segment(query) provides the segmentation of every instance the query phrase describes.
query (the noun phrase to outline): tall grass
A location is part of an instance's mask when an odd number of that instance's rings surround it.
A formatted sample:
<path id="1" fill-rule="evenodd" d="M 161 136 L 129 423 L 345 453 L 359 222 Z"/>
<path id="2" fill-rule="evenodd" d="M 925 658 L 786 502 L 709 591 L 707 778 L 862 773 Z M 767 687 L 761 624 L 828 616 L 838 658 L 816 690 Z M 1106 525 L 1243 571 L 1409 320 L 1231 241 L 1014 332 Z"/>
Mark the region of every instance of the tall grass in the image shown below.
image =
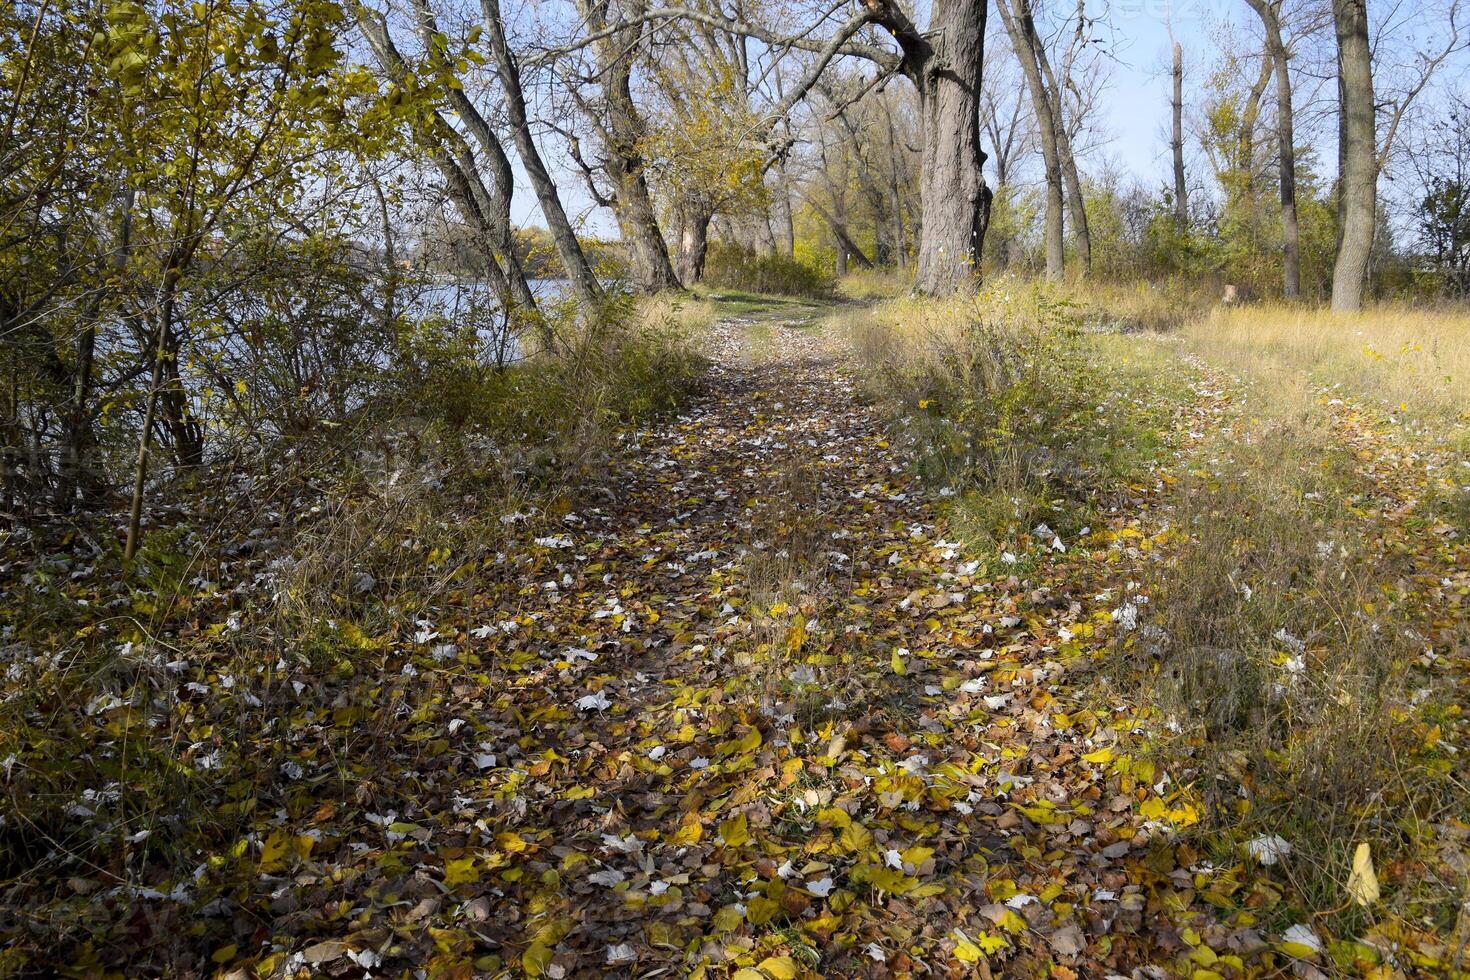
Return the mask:
<path id="1" fill-rule="evenodd" d="M 1182 333 L 1197 351 L 1239 373 L 1256 377 L 1275 377 L 1284 371 L 1305 372 L 1318 382 L 1343 385 L 1347 391 L 1392 409 L 1405 408 L 1429 423 L 1444 423 L 1470 417 L 1470 310 L 1449 308 L 1437 309 L 1379 306 L 1351 315 L 1335 314 L 1327 310 L 1272 304 L 1221 308 L 1187 323 Z"/>
<path id="2" fill-rule="evenodd" d="M 1349 450 L 1338 443 L 1310 390 L 1295 388 L 1249 389 L 1251 418 L 1207 437 L 1170 497 L 1168 541 L 1120 566 L 1118 592 L 1139 611 L 1137 629 L 1120 632 L 1112 676 L 1126 695 L 1158 713 L 1151 744 L 1207 801 L 1205 828 L 1218 861 L 1235 862 L 1245 841 L 1280 837 L 1292 850 L 1276 871 L 1293 884 L 1291 900 L 1279 909 L 1325 913 L 1339 930 L 1362 926 L 1363 912 L 1346 893 L 1355 846 L 1366 841 L 1381 866 L 1426 860 L 1429 829 L 1467 802 L 1444 772 L 1445 750 L 1426 736 L 1446 694 L 1413 693 L 1430 681 L 1415 669 L 1420 643 L 1400 590 L 1401 569 L 1383 553 L 1374 521 L 1360 509 L 1364 491 Z M 1453 917 L 1455 885 L 1430 861 L 1408 880 L 1397 879 L 1389 907 L 1405 916 Z"/>
<path id="3" fill-rule="evenodd" d="M 704 283 L 709 287 L 814 299 L 825 299 L 832 296 L 836 282 L 829 273 L 793 258 L 778 254 L 758 254 L 749 249 L 726 243 L 715 243 L 710 246 L 704 272 Z"/>
<path id="4" fill-rule="evenodd" d="M 1106 704 L 1130 703 L 1139 713 L 1137 752 L 1153 753 L 1205 803 L 1199 842 L 1218 868 L 1244 864 L 1253 883 L 1245 910 L 1279 928 L 1310 915 L 1339 936 L 1362 933 L 1376 913 L 1422 924 L 1442 935 L 1452 934 L 1465 884 L 1441 850 L 1440 830 L 1470 811 L 1470 795 L 1439 732 L 1455 726 L 1454 689 L 1419 668 L 1424 638 L 1436 625 L 1420 622 L 1410 566 L 1370 482 L 1306 373 L 1444 413 L 1461 410 L 1465 393 L 1417 384 L 1468 356 L 1450 348 L 1465 319 L 1443 313 L 1419 325 L 1375 312 L 1347 321 L 1283 308 L 1229 309 L 1196 321 L 1156 323 L 1179 331 L 1117 333 L 1138 323 L 1106 319 L 1096 289 L 1069 297 L 1055 286 L 1001 278 L 973 299 L 891 301 L 841 320 L 870 394 L 886 406 L 922 474 L 938 487 L 959 489 L 948 512 L 953 525 L 993 538 L 1022 534 L 1041 521 L 1070 540 L 1079 523 L 1110 527 L 1104 565 L 1065 573 L 1107 577 L 1113 602 L 1134 607 L 1137 621 L 1099 655 L 1095 694 Z M 1112 489 L 1138 482 L 1171 449 L 1192 443 L 1185 466 L 1172 466 L 1160 504 L 1140 511 Z M 1370 911 L 1351 901 L 1347 888 L 1354 849 L 1368 842 L 1385 886 L 1384 902 Z M 1436 367 L 1364 354 L 1359 348 L 1413 331 L 1430 341 Z M 1292 853 L 1268 870 L 1245 859 L 1248 841 L 1285 839 Z M 1111 292 L 1114 312 L 1157 309 L 1153 291 Z M 1246 379 L 1207 373 L 1191 350 Z M 1236 400 L 1209 413 L 1223 384 Z"/>
<path id="5" fill-rule="evenodd" d="M 886 404 L 898 436 L 910 445 L 922 477 L 961 496 L 956 517 L 973 532 L 1001 539 L 1044 521 L 1058 531 L 1087 524 L 1090 506 L 1157 448 L 1150 426 L 1141 423 L 1150 408 L 1128 375 L 1098 356 L 1098 339 L 1084 332 L 1083 308 L 1058 297 L 1051 287 L 1003 280 L 970 298 L 893 300 L 839 321 L 862 368 L 863 382 L 872 397 Z"/>

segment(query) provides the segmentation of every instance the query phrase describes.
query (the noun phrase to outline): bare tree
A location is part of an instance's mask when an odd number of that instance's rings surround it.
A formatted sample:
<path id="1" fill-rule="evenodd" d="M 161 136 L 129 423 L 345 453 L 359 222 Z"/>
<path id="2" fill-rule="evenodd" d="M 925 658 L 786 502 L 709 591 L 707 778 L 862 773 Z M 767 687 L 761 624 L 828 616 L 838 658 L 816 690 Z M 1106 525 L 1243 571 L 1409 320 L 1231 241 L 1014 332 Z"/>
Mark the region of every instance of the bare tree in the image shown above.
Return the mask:
<path id="1" fill-rule="evenodd" d="M 499 0 L 481 0 L 483 19 L 497 73 L 500 80 L 518 155 L 536 194 L 574 296 L 587 309 L 593 308 L 601 302 L 603 293 L 566 213 L 554 182 L 546 168 L 532 134 L 518 61 L 508 44 Z"/>
<path id="2" fill-rule="evenodd" d="M 535 313 L 536 302 L 516 255 L 511 218 L 513 183 L 511 165 L 497 136 L 459 87 L 447 86 L 454 107 L 473 132 L 489 164 L 483 167 L 465 138 L 436 108 L 429 113 L 427 126 L 416 134 L 416 140 L 443 178 L 450 196 L 464 223 L 474 231 L 483 257 L 483 267 L 505 308 Z M 398 86 L 412 84 L 413 72 L 395 42 L 385 16 L 357 2 L 351 10 L 383 74 Z M 425 3 L 420 2 L 418 13 L 422 32 L 434 33 L 438 30 Z"/>
<path id="3" fill-rule="evenodd" d="M 1056 137 L 1059 162 L 1065 184 L 1068 208 L 1071 215 L 1078 260 L 1084 276 L 1091 272 L 1091 237 L 1074 149 L 1073 126 L 1066 118 L 1066 89 L 1076 90 L 1073 72 L 1076 57 L 1089 40 L 1087 32 L 1089 21 L 1085 12 L 1085 0 L 1078 0 L 1075 16 L 1076 23 L 1068 46 L 1063 54 L 1059 79 L 1053 72 L 1044 44 L 1035 29 L 1031 0 L 1015 0 L 1024 13 L 1021 19 L 1023 29 L 1029 25 L 1029 38 L 1035 50 L 1035 59 L 1045 82 L 1044 89 L 1051 100 L 1053 120 L 1057 127 Z M 1079 100 L 1077 118 L 1073 124 L 1080 126 L 1081 104 Z"/>
<path id="4" fill-rule="evenodd" d="M 985 0 L 938 0 L 932 5 L 928 31 L 921 31 L 894 0 L 863 0 L 862 4 L 827 38 L 814 38 L 815 29 L 837 12 L 830 9 L 817 24 L 789 34 L 736 17 L 685 6 L 647 10 L 647 19 L 684 18 L 702 22 L 731 33 L 756 38 L 777 51 L 816 53 L 803 76 L 767 113 L 766 135 L 773 137 L 778 124 L 807 93 L 834 58 L 844 56 L 864 58 L 877 64 L 885 74 L 899 73 L 910 79 L 918 92 L 920 128 L 923 135 L 920 192 L 922 213 L 916 289 L 933 294 L 953 292 L 974 283 L 992 198 L 981 171 L 986 157 L 980 146 L 979 91 L 984 64 Z M 854 39 L 863 28 L 876 23 L 898 46 L 898 51 Z M 773 139 L 773 154 L 783 148 Z"/>
<path id="5" fill-rule="evenodd" d="M 1174 205 L 1176 225 L 1181 233 L 1187 231 L 1189 224 L 1188 192 L 1186 178 L 1184 156 L 1183 103 L 1183 57 L 1182 48 L 1178 41 L 1172 41 L 1172 83 L 1171 116 L 1172 125 L 1171 144 L 1174 190 Z"/>

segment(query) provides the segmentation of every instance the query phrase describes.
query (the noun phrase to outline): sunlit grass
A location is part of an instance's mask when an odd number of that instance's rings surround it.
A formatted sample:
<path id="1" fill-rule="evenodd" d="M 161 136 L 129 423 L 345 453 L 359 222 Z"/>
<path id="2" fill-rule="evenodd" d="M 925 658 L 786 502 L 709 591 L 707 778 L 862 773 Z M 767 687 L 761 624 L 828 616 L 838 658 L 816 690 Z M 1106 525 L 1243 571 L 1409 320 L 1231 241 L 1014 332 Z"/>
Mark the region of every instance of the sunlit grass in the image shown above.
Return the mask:
<path id="1" fill-rule="evenodd" d="M 1470 310 L 1430 310 L 1383 306 L 1349 316 L 1318 310 L 1272 304 L 1219 309 L 1188 324 L 1182 332 L 1190 346 L 1211 361 L 1245 376 L 1268 381 L 1284 372 L 1304 373 L 1318 383 L 1341 385 L 1346 395 L 1372 401 L 1393 411 L 1404 412 L 1433 427 L 1470 418 Z"/>

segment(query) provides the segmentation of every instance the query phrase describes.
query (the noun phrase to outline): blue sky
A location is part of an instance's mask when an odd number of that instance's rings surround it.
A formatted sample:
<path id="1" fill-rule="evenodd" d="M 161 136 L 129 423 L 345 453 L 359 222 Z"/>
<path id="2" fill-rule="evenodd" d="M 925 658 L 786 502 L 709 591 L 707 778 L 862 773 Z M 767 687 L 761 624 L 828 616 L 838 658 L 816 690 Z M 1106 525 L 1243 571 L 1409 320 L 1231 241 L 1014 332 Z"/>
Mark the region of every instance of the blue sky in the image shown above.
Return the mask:
<path id="1" fill-rule="evenodd" d="M 1243 0 L 1112 0 L 1107 4 L 1108 81 L 1098 108 L 1096 132 L 1109 135 L 1106 143 L 1078 161 L 1086 171 L 1097 173 L 1106 165 L 1152 185 L 1167 180 L 1168 72 L 1171 29 L 1185 51 L 1187 107 L 1195 100 L 1218 56 L 1220 38 L 1239 34 L 1242 50 L 1255 50 L 1259 44 L 1256 21 Z M 1411 66 L 1414 49 L 1443 43 L 1444 29 L 1439 10 L 1454 0 L 1370 0 L 1370 17 L 1391 19 L 1387 25 L 1374 22 L 1382 31 L 1385 89 L 1392 88 L 1391 72 Z M 591 208 L 580 179 L 569 170 L 562 171 L 564 202 L 573 214 L 588 214 L 588 230 L 607 237 L 617 234 L 609 213 Z M 524 176 L 518 173 L 515 216 L 522 224 L 541 224 L 539 210 Z M 1463 53 L 1441 70 L 1435 86 L 1463 86 L 1470 73 L 1470 57 Z M 557 169 L 561 146 L 549 142 L 545 148 L 548 164 Z M 927 0 L 918 0 L 916 15 L 921 22 L 927 18 Z M 1331 159 L 1331 145 L 1318 146 L 1319 158 Z M 1299 135 L 1311 139 L 1309 126 L 1299 125 Z M 1089 0 L 1089 10 L 1100 9 L 1103 0 Z M 1331 133 L 1321 132 L 1317 141 L 1331 143 Z M 1298 110 L 1307 92 L 1303 81 Z M 1421 101 L 1433 101 L 1432 90 Z M 1056 0 L 1070 8 L 1072 0 Z"/>

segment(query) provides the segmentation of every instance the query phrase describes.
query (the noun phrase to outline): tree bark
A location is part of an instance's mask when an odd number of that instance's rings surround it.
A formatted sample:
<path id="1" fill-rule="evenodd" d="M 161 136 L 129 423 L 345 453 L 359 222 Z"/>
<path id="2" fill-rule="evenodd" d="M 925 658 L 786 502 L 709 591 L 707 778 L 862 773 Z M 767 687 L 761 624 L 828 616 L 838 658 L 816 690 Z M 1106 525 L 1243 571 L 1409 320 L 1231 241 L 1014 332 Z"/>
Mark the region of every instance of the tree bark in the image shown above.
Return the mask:
<path id="1" fill-rule="evenodd" d="M 921 217 L 916 291 L 929 295 L 943 295 L 974 287 L 979 278 L 983 241 L 989 218 L 991 196 L 981 169 L 986 158 L 980 144 L 979 100 L 983 69 L 986 0 L 933 0 L 929 30 L 921 37 L 905 16 L 898 20 L 889 6 L 885 22 L 904 50 L 910 76 L 918 88 L 923 145 L 920 173 Z"/>
<path id="2" fill-rule="evenodd" d="M 675 225 L 678 234 L 677 271 L 678 278 L 687 286 L 701 282 L 708 249 L 708 230 L 714 215 L 714 209 L 705 198 L 700 197 L 676 200 L 673 210 Z"/>
<path id="3" fill-rule="evenodd" d="M 1340 135 L 1342 170 L 1339 178 L 1343 221 L 1340 242 L 1333 273 L 1332 310 L 1347 313 L 1361 308 L 1376 222 L 1377 155 L 1372 72 L 1366 0 L 1333 0 L 1332 5 L 1340 61 L 1341 121 Z"/>
<path id="4" fill-rule="evenodd" d="M 1176 40 L 1173 44 L 1173 56 L 1172 77 L 1173 91 L 1171 104 L 1172 130 L 1171 149 L 1172 153 L 1175 202 L 1175 217 L 1178 230 L 1182 233 L 1188 231 L 1189 223 L 1188 194 L 1183 150 L 1184 144 L 1183 119 L 1183 58 L 1181 45 Z"/>
<path id="5" fill-rule="evenodd" d="M 688 18 L 740 35 L 757 38 L 774 47 L 810 51 L 818 55 L 799 84 L 788 92 L 767 116 L 775 124 L 800 100 L 834 56 L 843 55 L 865 58 L 888 72 L 901 71 L 918 88 L 923 148 L 920 187 L 921 226 L 916 291 L 931 294 L 949 293 L 975 285 L 991 197 L 981 170 L 986 157 L 980 147 L 979 89 L 983 67 L 986 0 L 936 0 L 931 6 L 929 30 L 921 33 L 895 0 L 862 0 L 862 7 L 825 41 L 807 37 L 808 30 L 788 37 L 739 19 L 688 7 L 663 8 L 646 16 Z M 872 22 L 884 28 L 900 46 L 901 55 L 852 39 L 863 27 Z"/>
<path id="6" fill-rule="evenodd" d="M 477 177 L 470 189 L 481 192 L 477 203 L 481 211 L 480 225 L 492 254 L 487 256 L 488 264 L 501 268 L 509 294 L 508 311 L 513 305 L 530 313 L 535 313 L 536 305 L 517 252 L 511 213 L 514 184 L 512 166 L 499 138 L 477 107 L 461 88 L 450 87 L 447 94 L 451 105 L 464 122 L 487 160 L 491 181 L 488 188 L 479 177 L 480 171 L 462 138 L 444 120 L 441 127 L 455 133 L 453 143 L 458 144 L 462 165 Z M 439 30 L 428 0 L 415 0 L 421 35 L 428 50 L 433 50 L 430 37 Z M 550 343 L 550 326 L 538 318 L 544 343 Z"/>
<path id="7" fill-rule="evenodd" d="M 1064 185 L 1057 138 L 1058 127 L 1032 45 L 1018 18 L 1010 9 L 1006 0 L 995 0 L 996 10 L 1000 15 L 1025 78 L 1038 125 L 1038 139 L 1042 152 L 1046 185 L 1045 231 L 1046 274 L 1049 279 L 1060 279 L 1065 275 L 1064 204 Z"/>
<path id="8" fill-rule="evenodd" d="M 510 217 L 513 181 L 510 163 L 497 137 L 462 92 L 450 90 L 450 96 L 460 114 L 475 131 L 479 143 L 491 162 L 488 187 L 467 141 L 436 109 L 431 115 L 427 133 L 417 139 L 445 181 L 448 194 L 462 220 L 473 232 L 482 257 L 482 267 L 506 310 L 521 310 L 533 318 L 543 344 L 551 344 L 550 325 L 535 315 L 538 307 L 516 252 Z M 384 75 L 402 85 L 410 72 L 385 23 L 361 4 L 353 4 L 354 14 Z M 423 28 L 435 29 L 426 4 L 419 11 Z"/>
<path id="9" fill-rule="evenodd" d="M 591 310 L 601 306 L 603 292 L 577 238 L 560 200 L 555 184 L 545 166 L 531 132 L 518 64 L 508 45 L 498 0 L 481 0 L 482 12 L 497 73 L 502 85 L 507 110 L 518 154 L 535 191 L 573 294 L 583 309 Z"/>

